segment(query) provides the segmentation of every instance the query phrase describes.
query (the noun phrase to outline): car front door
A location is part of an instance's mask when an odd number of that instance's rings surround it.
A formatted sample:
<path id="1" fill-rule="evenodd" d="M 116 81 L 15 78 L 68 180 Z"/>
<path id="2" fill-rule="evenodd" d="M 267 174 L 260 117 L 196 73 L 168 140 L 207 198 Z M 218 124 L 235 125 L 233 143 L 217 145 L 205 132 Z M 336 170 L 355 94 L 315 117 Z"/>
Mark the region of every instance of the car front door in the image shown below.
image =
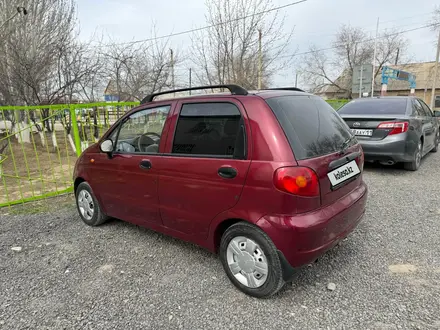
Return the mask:
<path id="1" fill-rule="evenodd" d="M 164 127 L 171 108 L 170 103 L 137 111 L 124 118 L 114 132 L 109 136 L 114 142 L 114 150 L 111 156 L 101 153 L 95 160 L 93 165 L 94 169 L 92 181 L 92 188 L 97 190 L 106 212 L 110 216 L 139 224 L 153 223 L 161 224 L 157 187 L 158 172 L 157 161 L 160 157 L 160 151 L 164 146 L 165 136 L 167 131 Z"/>
<path id="2" fill-rule="evenodd" d="M 160 160 L 159 191 L 159 197 L 162 221 L 165 226 L 187 235 L 196 235 L 200 237 L 207 237 L 210 223 L 220 213 L 232 208 L 238 201 L 242 192 L 250 164 L 250 148 L 248 151 L 246 135 L 250 132 L 246 118 L 246 114 L 240 102 L 232 97 L 218 99 L 208 102 L 179 102 L 176 107 L 167 141 L 166 152 Z"/>

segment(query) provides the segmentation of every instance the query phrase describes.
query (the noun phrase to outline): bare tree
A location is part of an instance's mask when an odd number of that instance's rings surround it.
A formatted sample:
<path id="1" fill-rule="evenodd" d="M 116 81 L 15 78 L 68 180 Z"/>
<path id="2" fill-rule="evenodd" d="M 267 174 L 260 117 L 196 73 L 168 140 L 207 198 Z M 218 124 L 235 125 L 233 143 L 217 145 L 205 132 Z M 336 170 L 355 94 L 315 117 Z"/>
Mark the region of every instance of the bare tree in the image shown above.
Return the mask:
<path id="1" fill-rule="evenodd" d="M 431 24 L 432 22 L 432 30 L 437 33 L 440 28 L 440 6 L 436 6 L 436 7 L 432 15 Z"/>
<path id="2" fill-rule="evenodd" d="M 206 22 L 211 28 L 194 35 L 191 57 L 196 69 L 195 74 L 200 83 L 217 84 L 236 83 L 248 88 L 256 88 L 258 84 L 259 60 L 259 31 L 261 31 L 262 55 L 262 86 L 267 86 L 274 73 L 289 63 L 293 56 L 284 56 L 291 39 L 293 32 L 284 33 L 284 25 L 285 17 L 280 17 L 280 12 L 276 10 L 269 12 L 273 7 L 271 0 L 232 0 L 228 1 L 212 0 L 205 1 L 208 12 L 206 16 Z"/>
<path id="3" fill-rule="evenodd" d="M 321 91 L 327 87 L 331 86 L 344 97 L 351 98 L 351 85 L 354 66 L 373 63 L 373 39 L 369 38 L 365 32 L 360 28 L 344 25 L 340 29 L 336 36 L 331 50 L 319 50 L 316 46 L 312 46 L 308 54 L 304 56 L 301 71 L 303 74 L 303 79 L 310 84 L 312 91 Z M 407 49 L 408 41 L 396 30 L 384 32 L 378 36 L 377 51 L 375 60 L 376 66 L 375 77 L 379 74 L 383 65 L 388 64 L 397 64 L 399 59 L 404 57 Z"/>
<path id="4" fill-rule="evenodd" d="M 25 0 L 22 5 L 27 9 L 28 15 L 9 22 L 1 32 L 2 41 L 0 48 L 0 96 L 4 104 L 13 105 L 30 105 L 56 103 L 64 97 L 72 84 L 76 83 L 78 78 L 65 75 L 63 69 L 69 67 L 72 63 L 67 61 L 70 56 L 71 46 L 74 36 L 74 30 L 76 22 L 74 0 L 39 0 L 35 1 Z M 23 142 L 29 142 L 30 130 L 25 128 L 27 120 L 36 120 L 35 113 L 21 111 L 11 116 L 14 129 L 16 121 L 20 137 Z M 50 118 L 49 111 L 46 109 L 42 111 L 43 120 L 41 125 L 36 125 L 42 138 L 42 143 L 46 144 L 44 130 L 53 131 L 53 122 Z M 14 9 L 9 0 L 0 0 L 0 11 L 7 13 Z M 56 139 L 52 139 L 56 148 Z"/>
<path id="5" fill-rule="evenodd" d="M 108 77 L 112 83 L 119 100 L 120 101 L 139 101 L 147 94 L 158 91 L 171 86 L 171 74 L 172 66 L 179 62 L 176 55 L 172 64 L 169 48 L 169 40 L 162 41 L 158 40 L 153 40 L 148 42 L 136 43 L 120 44 L 113 42 L 102 51 L 102 55 L 106 59 L 107 67 Z"/>

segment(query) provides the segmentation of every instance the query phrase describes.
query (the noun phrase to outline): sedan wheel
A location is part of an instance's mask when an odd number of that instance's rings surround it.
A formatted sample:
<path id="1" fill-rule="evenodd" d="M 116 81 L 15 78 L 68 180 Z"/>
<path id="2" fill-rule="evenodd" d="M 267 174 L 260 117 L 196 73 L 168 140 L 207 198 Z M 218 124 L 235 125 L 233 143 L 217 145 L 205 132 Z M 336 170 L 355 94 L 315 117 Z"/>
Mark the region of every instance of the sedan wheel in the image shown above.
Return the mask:
<path id="1" fill-rule="evenodd" d="M 421 140 L 418 143 L 418 145 L 414 155 L 414 160 L 411 162 L 405 163 L 404 166 L 406 170 L 415 171 L 420 167 L 422 156 L 423 148 L 423 144 Z"/>
<path id="2" fill-rule="evenodd" d="M 438 151 L 439 146 L 440 142 L 440 132 L 438 132 L 436 138 L 434 148 L 430 151 L 433 152 L 434 152 L 434 153 Z"/>
<path id="3" fill-rule="evenodd" d="M 418 145 L 417 151 L 416 154 L 416 160 L 415 158 L 417 168 L 419 167 L 421 162 L 422 156 L 422 142 L 420 141 Z"/>

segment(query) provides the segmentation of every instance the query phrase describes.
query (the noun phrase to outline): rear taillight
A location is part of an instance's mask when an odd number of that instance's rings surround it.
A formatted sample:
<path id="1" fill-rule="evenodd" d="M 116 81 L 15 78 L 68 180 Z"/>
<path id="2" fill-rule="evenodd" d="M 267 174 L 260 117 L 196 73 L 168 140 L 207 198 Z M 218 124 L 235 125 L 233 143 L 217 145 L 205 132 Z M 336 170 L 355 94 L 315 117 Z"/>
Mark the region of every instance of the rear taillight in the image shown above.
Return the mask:
<path id="1" fill-rule="evenodd" d="M 377 128 L 380 129 L 386 129 L 391 130 L 388 135 L 391 135 L 403 133 L 408 131 L 409 122 L 384 122 L 382 123 L 380 123 Z"/>
<path id="2" fill-rule="evenodd" d="M 316 174 L 312 169 L 305 167 L 284 167 L 276 170 L 274 176 L 274 185 L 280 190 L 289 193 L 301 196 L 305 196 L 310 197 L 319 196 L 320 192 L 319 187 L 319 183 L 318 178 Z"/>

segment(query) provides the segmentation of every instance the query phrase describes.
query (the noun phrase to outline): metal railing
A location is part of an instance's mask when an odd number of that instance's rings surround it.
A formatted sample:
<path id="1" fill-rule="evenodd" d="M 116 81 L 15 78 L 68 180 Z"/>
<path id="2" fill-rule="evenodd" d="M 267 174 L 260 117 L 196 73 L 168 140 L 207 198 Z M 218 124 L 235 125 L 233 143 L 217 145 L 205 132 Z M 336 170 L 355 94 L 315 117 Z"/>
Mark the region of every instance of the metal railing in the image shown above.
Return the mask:
<path id="1" fill-rule="evenodd" d="M 134 102 L 127 103 L 101 103 L 62 105 L 32 106 L 6 106 L 0 107 L 0 207 L 8 206 L 53 196 L 72 191 L 72 175 L 73 167 L 78 156 L 92 143 L 96 142 L 103 133 L 121 116 L 128 110 L 140 103 Z"/>
<path id="2" fill-rule="evenodd" d="M 137 102 L 113 103 L 94 103 L 86 104 L 30 106 L 0 106 L 0 208 L 17 204 L 43 199 L 73 191 L 72 173 L 74 165 L 78 157 L 90 144 L 95 143 L 114 122 L 127 111 L 140 104 Z M 342 100 L 327 100 L 336 110 L 348 101 Z"/>

